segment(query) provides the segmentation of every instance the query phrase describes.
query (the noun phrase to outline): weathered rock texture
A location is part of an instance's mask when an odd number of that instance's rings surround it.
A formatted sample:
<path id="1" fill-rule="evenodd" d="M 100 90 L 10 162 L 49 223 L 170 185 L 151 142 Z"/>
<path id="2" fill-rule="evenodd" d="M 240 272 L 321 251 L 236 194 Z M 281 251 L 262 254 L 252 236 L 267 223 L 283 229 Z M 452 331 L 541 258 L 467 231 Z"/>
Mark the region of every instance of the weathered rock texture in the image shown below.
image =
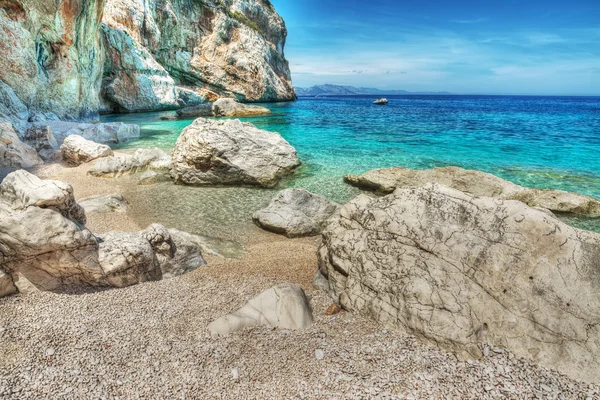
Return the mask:
<path id="1" fill-rule="evenodd" d="M 277 233 L 283 234 L 291 238 L 296 237 L 316 235 L 322 232 L 332 214 L 338 209 L 339 205 L 329 200 L 323 196 L 311 193 L 303 189 L 285 189 L 277 194 L 266 208 L 258 211 L 253 215 L 253 219 L 257 225 L 267 230 Z"/>
<path id="2" fill-rule="evenodd" d="M 30 129 L 44 129 L 49 127 L 58 144 L 62 144 L 66 137 L 73 135 L 77 135 L 89 140 L 99 143 L 112 143 L 117 144 L 140 137 L 140 126 L 133 124 L 126 124 L 121 122 L 103 123 L 95 123 L 93 124 L 87 123 L 56 121 L 45 121 L 41 122 L 34 122 Z"/>
<path id="3" fill-rule="evenodd" d="M 533 207 L 545 208 L 552 211 L 573 213 L 591 216 L 600 216 L 600 201 L 591 197 L 575 193 L 557 190 L 526 188 L 484 172 L 473 170 L 467 170 L 457 167 L 436 168 L 427 170 L 413 170 L 400 167 L 373 170 L 359 176 L 346 175 L 345 182 L 367 190 L 372 190 L 384 194 L 391 193 L 398 188 L 420 187 L 429 182 L 442 184 L 476 196 L 483 196 L 509 200 L 519 200 Z"/>
<path id="4" fill-rule="evenodd" d="M 86 219 L 84 210 L 74 199 L 72 187 L 62 182 L 42 180 L 22 170 L 8 175 L 0 186 L 0 271 L 10 275 L 14 286 L 21 292 L 36 290 L 63 290 L 73 285 L 112 286 L 121 287 L 185 272 L 204 264 L 199 247 L 189 243 L 185 236 L 179 238 L 160 225 L 153 225 L 144 231 L 133 233 L 112 232 L 101 238 L 91 233 L 85 226 Z M 6 277 L 0 277 L 4 288 L 8 295 L 11 291 Z"/>
<path id="5" fill-rule="evenodd" d="M 284 48 L 287 32 L 284 22 L 269 3 L 261 0 L 201 0 L 192 2 L 180 0 L 107 0 L 103 20 L 103 29 L 107 51 L 103 95 L 116 109 L 131 111 L 174 108 L 185 104 L 190 95 L 189 90 L 180 86 L 196 87 L 196 96 L 204 100 L 211 100 L 211 92 L 248 101 L 295 100 L 288 63 L 284 56 Z"/>
<path id="6" fill-rule="evenodd" d="M 85 139 L 78 135 L 69 135 L 64 141 L 60 148 L 63 160 L 72 165 L 79 165 L 83 163 L 87 163 L 99 158 L 112 156 L 113 152 L 109 146 L 101 144 Z"/>
<path id="7" fill-rule="evenodd" d="M 87 173 L 97 177 L 112 178 L 132 174 L 149 170 L 167 172 L 171 169 L 171 157 L 160 149 L 155 148 L 153 149 L 139 149 L 131 156 L 114 156 L 102 158 L 96 161 L 95 165 Z"/>
<path id="8" fill-rule="evenodd" d="M 267 325 L 278 328 L 295 330 L 305 328 L 311 325 L 313 321 L 312 311 L 308 300 L 302 288 L 295 284 L 281 284 L 265 291 L 249 301 L 244 307 L 213 322 L 209 326 L 209 330 L 214 334 L 225 336 L 249 327 L 260 325 Z"/>
<path id="9" fill-rule="evenodd" d="M 0 167 L 17 167 L 26 168 L 35 166 L 40 164 L 43 162 L 38 155 L 35 149 L 24 143 L 20 140 L 13 128 L 13 126 L 10 121 L 0 118 Z"/>
<path id="10" fill-rule="evenodd" d="M 100 25 L 105 0 L 75 0 L 65 1 L 43 0 L 3 0 L 0 4 L 0 68 L 0 81 L 10 87 L 29 111 L 51 112 L 65 119 L 96 119 L 98 115 L 98 95 L 100 88 L 104 55 L 100 33 Z M 26 109 L 17 110 L 25 116 Z"/>
<path id="11" fill-rule="evenodd" d="M 344 308 L 365 313 L 385 324 L 401 327 L 465 358 L 481 356 L 484 342 L 506 348 L 516 355 L 559 370 L 570 376 L 600 383 L 600 367 L 597 362 L 600 352 L 600 235 L 570 227 L 547 213 L 531 208 L 520 202 L 472 196 L 441 185 L 429 184 L 425 188 L 399 189 L 390 195 L 375 199 L 362 195 L 341 208 L 339 216 L 325 230 L 319 256 L 320 273 L 328 279 L 330 288 Z"/>
<path id="12" fill-rule="evenodd" d="M 95 212 L 100 213 L 127 212 L 127 202 L 121 194 L 110 194 L 108 195 L 98 195 L 85 198 L 78 201 L 79 205 L 84 208 L 86 214 Z"/>
<path id="13" fill-rule="evenodd" d="M 213 185 L 217 184 L 230 185 L 242 184 L 269 187 L 275 186 L 283 176 L 290 173 L 300 164 L 294 148 L 277 133 L 260 130 L 253 125 L 236 120 L 217 121 L 199 118 L 183 131 L 177 142 L 172 156 L 173 160 L 172 177 L 176 182 L 194 185 Z"/>

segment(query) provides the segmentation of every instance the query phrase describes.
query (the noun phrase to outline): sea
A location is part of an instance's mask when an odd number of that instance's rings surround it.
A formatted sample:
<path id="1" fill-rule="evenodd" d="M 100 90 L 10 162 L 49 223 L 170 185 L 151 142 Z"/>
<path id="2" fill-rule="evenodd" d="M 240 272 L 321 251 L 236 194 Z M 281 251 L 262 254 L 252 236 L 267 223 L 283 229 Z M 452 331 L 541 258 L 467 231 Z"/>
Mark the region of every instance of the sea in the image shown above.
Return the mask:
<path id="1" fill-rule="evenodd" d="M 279 133 L 297 150 L 302 166 L 276 189 L 240 188 L 191 188 L 167 183 L 138 190 L 133 195 L 146 204 L 140 223 L 158 222 L 228 241 L 252 233 L 251 213 L 266 205 L 278 189 L 289 187 L 302 187 L 343 204 L 361 192 L 343 182 L 344 174 L 360 174 L 372 169 L 399 166 L 416 169 L 450 166 L 456 166 L 488 172 L 523 186 L 574 191 L 600 199 L 600 97 L 471 96 L 445 95 L 387 96 L 389 103 L 385 106 L 373 105 L 376 96 L 356 96 L 301 98 L 297 102 L 259 104 L 272 110 L 272 115 L 242 119 L 262 129 Z M 173 112 L 163 112 L 111 115 L 103 116 L 103 122 L 119 121 L 138 124 L 141 128 L 141 138 L 116 146 L 121 151 L 130 152 L 137 148 L 156 147 L 169 151 L 173 148 L 181 132 L 192 120 L 164 121 L 160 118 Z M 600 232 L 600 218 L 560 216 L 568 223 L 581 228 Z"/>

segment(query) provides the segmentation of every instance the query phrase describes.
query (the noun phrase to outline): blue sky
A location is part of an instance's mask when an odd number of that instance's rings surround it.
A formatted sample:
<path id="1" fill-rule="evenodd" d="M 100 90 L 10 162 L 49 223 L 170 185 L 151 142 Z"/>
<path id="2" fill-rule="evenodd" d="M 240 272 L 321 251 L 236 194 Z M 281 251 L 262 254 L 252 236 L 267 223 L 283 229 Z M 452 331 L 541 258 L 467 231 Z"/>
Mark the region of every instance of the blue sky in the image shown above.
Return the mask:
<path id="1" fill-rule="evenodd" d="M 301 86 L 328 83 L 417 91 L 449 91 L 455 93 L 600 95 L 600 0 L 543 1 L 535 0 L 482 0 L 476 1 L 418 0 L 270 0 L 286 21 L 289 31 L 286 53 L 292 70 L 294 85 Z"/>

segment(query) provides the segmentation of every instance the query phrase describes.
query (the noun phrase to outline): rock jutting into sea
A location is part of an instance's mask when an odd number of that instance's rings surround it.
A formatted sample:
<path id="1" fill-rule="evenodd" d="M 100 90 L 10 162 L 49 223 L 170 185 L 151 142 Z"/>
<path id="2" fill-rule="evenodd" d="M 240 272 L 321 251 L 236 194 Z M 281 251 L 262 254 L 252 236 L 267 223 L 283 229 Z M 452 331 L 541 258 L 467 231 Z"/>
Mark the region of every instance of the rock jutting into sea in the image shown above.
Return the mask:
<path id="1" fill-rule="evenodd" d="M 285 189 L 277 194 L 266 208 L 259 210 L 253 215 L 253 219 L 256 224 L 266 230 L 282 234 L 290 238 L 316 235 L 320 234 L 325 227 L 329 218 L 337 211 L 339 205 L 329 200 L 323 196 L 311 193 L 303 189 Z"/>
<path id="2" fill-rule="evenodd" d="M 274 187 L 282 177 L 289 174 L 300 164 L 294 148 L 277 133 L 261 130 L 249 123 L 244 123 L 238 120 L 226 120 L 220 121 L 198 118 L 191 125 L 184 129 L 177 141 L 172 156 L 173 162 L 171 176 L 175 182 L 192 185 L 249 185 L 265 187 Z"/>
<path id="3" fill-rule="evenodd" d="M 215 116 L 216 117 L 242 117 L 266 115 L 271 114 L 270 110 L 264 107 L 243 104 L 234 99 L 228 98 L 217 99 L 214 103 L 205 104 L 184 108 L 177 111 L 177 115 L 181 118 L 191 118 Z"/>
<path id="4" fill-rule="evenodd" d="M 553 212 L 572 213 L 590 216 L 600 216 L 600 200 L 576 193 L 559 190 L 528 188 L 520 186 L 490 174 L 474 170 L 467 170 L 457 167 L 448 167 L 423 170 L 413 170 L 401 167 L 383 169 L 376 169 L 359 176 L 353 175 L 346 175 L 344 179 L 347 183 L 365 190 L 370 190 L 384 194 L 390 193 L 399 188 L 419 187 L 429 182 L 438 183 L 477 196 L 484 196 L 507 200 L 519 200 L 532 207 L 545 208 Z"/>
<path id="5" fill-rule="evenodd" d="M 206 264 L 199 247 L 175 231 L 170 231 L 160 225 L 152 225 L 143 231 L 133 233 L 111 232 L 101 235 L 95 235 L 87 229 L 85 211 L 75 200 L 72 187 L 62 182 L 49 180 L 42 180 L 22 169 L 8 175 L 0 185 L 0 217 L 3 222 L 0 227 L 0 293 L 9 294 L 17 290 L 22 293 L 38 290 L 62 291 L 74 286 L 107 286 L 122 287 L 184 273 Z"/>
<path id="6" fill-rule="evenodd" d="M 376 198 L 361 195 L 343 207 L 324 232 L 319 255 L 319 274 L 328 279 L 328 290 L 345 309 L 364 313 L 386 325 L 401 328 L 438 346 L 453 352 L 462 359 L 482 356 L 484 347 L 488 345 L 507 349 L 518 357 L 523 357 L 545 366 L 555 368 L 573 378 L 600 383 L 598 339 L 600 334 L 600 235 L 568 226 L 545 211 L 532 208 L 521 202 L 487 197 L 476 197 L 439 184 L 429 184 L 421 188 L 399 189 L 384 197 Z"/>

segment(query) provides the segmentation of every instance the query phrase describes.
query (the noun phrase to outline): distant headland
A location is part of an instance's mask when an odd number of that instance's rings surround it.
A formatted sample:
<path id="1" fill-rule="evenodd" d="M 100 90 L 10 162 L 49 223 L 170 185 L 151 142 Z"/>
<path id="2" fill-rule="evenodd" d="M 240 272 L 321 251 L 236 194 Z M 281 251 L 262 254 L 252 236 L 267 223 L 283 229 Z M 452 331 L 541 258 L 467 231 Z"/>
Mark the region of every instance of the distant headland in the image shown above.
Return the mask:
<path id="1" fill-rule="evenodd" d="M 452 93 L 442 91 L 438 92 L 412 92 L 404 90 L 370 88 L 349 86 L 345 85 L 324 84 L 322 85 L 316 85 L 308 88 L 296 87 L 295 89 L 298 97 L 311 96 L 340 96 L 363 95 L 418 95 L 427 94 L 448 95 Z"/>

